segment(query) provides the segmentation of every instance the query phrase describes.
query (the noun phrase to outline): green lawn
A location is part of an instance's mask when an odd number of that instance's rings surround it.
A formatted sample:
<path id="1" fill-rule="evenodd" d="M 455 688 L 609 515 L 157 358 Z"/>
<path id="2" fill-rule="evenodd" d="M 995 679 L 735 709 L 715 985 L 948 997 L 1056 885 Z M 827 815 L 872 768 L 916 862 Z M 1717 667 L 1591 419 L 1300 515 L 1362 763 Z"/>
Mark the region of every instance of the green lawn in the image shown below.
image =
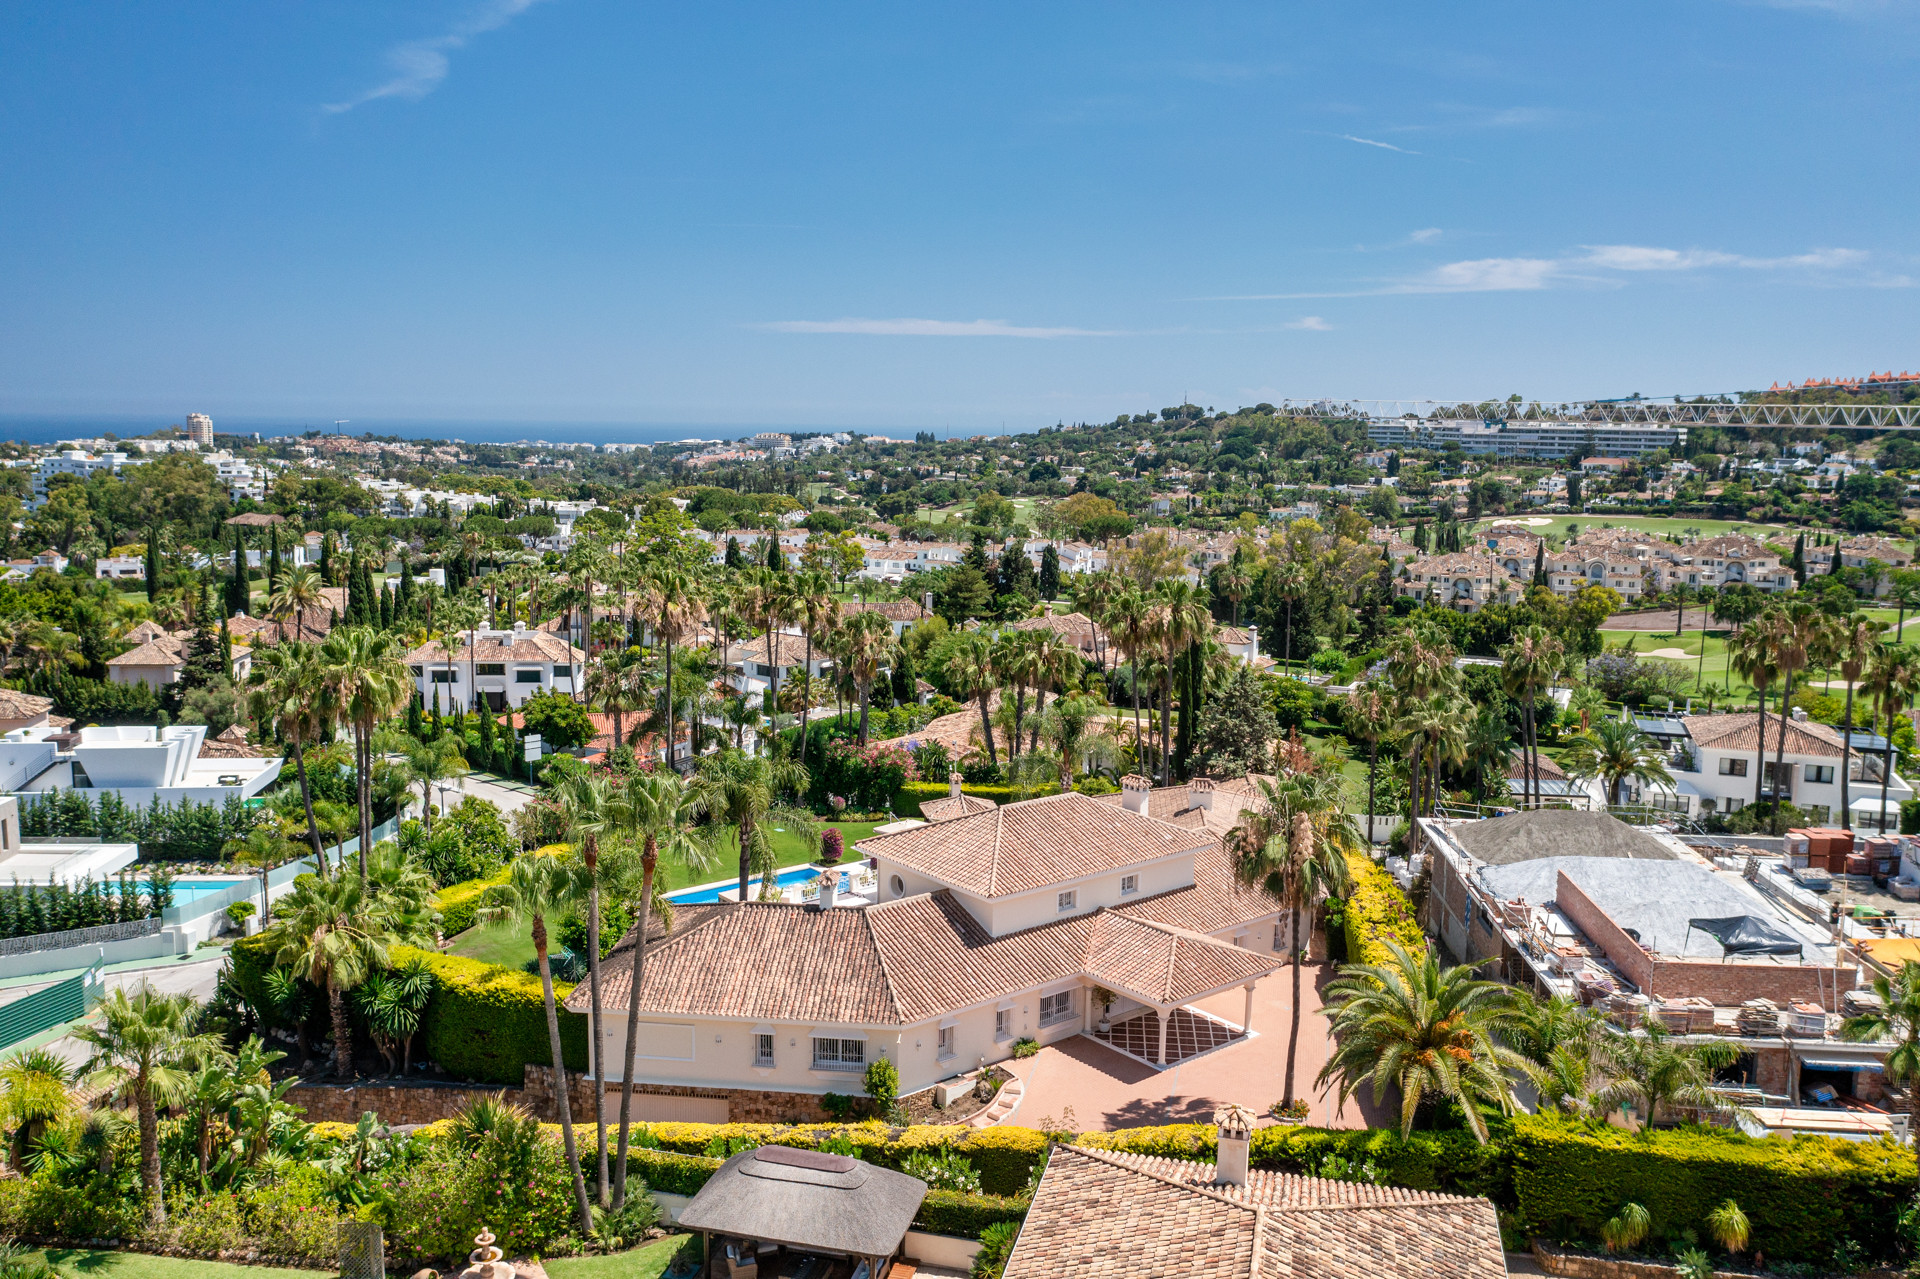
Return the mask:
<path id="1" fill-rule="evenodd" d="M 655 1279 L 664 1272 L 677 1252 L 684 1246 L 698 1247 L 697 1237 L 675 1234 L 627 1252 L 610 1255 L 545 1260 L 544 1266 L 551 1279 Z"/>
<path id="2" fill-rule="evenodd" d="M 334 1272 L 247 1265 L 108 1250 L 51 1248 L 24 1254 L 29 1259 L 44 1258 L 65 1279 L 314 1279 Z M 637 1268 L 626 1273 L 651 1279 L 664 1268 L 664 1261 L 659 1269 Z M 568 1271 L 564 1273 L 577 1279 L 608 1272 Z"/>
<path id="3" fill-rule="evenodd" d="M 1765 539 L 1785 534 L 1789 540 L 1796 530 L 1787 526 L 1728 520 L 1643 517 L 1591 513 L 1553 516 L 1551 524 L 1526 526 L 1545 535 L 1554 546 L 1565 543 L 1567 523 L 1576 523 L 1582 532 L 1609 528 L 1632 528 L 1656 535 L 1685 534 L 1690 530 L 1698 530 L 1701 536 L 1708 537 L 1729 533 L 1741 533 Z M 1480 522 L 1475 528 L 1484 528 L 1501 518 L 1522 520 L 1539 517 L 1520 512 L 1508 517 L 1491 517 Z"/>
<path id="4" fill-rule="evenodd" d="M 529 929 L 518 925 L 503 923 L 473 927 L 458 935 L 447 952 L 519 970 L 535 959 L 535 952 Z"/>

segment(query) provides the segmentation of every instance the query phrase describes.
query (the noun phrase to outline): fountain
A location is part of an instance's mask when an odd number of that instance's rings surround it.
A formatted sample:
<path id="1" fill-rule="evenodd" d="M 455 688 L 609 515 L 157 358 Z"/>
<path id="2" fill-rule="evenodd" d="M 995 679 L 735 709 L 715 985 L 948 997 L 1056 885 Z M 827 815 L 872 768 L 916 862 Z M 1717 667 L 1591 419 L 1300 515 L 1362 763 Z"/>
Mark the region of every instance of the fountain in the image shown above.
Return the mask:
<path id="1" fill-rule="evenodd" d="M 463 1272 L 461 1279 L 515 1279 L 516 1269 L 512 1264 L 503 1260 L 503 1251 L 495 1245 L 496 1237 L 484 1227 L 475 1239 L 476 1247 L 470 1255 L 468 1269 Z"/>

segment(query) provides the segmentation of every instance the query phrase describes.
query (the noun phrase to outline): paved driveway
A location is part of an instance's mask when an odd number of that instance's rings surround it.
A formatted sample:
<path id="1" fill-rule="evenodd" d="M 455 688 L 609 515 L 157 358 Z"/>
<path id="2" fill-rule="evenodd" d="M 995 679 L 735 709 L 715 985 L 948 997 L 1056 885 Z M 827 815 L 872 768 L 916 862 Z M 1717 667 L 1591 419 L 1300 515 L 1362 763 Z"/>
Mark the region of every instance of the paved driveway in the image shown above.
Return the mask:
<path id="1" fill-rule="evenodd" d="M 1282 1096 L 1290 1001 L 1290 974 L 1285 968 L 1258 982 L 1254 994 L 1253 1037 L 1160 1071 L 1081 1035 L 1043 1049 L 1032 1058 L 1005 1064 L 1026 1082 L 1026 1095 L 1008 1123 L 1036 1127 L 1044 1117 L 1081 1131 L 1187 1122 L 1210 1122 L 1215 1108 L 1232 1101 L 1261 1114 Z M 1330 1043 L 1318 989 L 1333 976 L 1327 965 L 1309 965 L 1302 968 L 1302 1016 L 1295 1076 L 1297 1096 L 1310 1101 L 1312 1125 L 1359 1128 L 1367 1125 L 1366 1116 L 1351 1102 L 1342 1116 L 1335 1116 L 1332 1096 L 1320 1096 L 1312 1081 L 1328 1057 Z M 1202 1002 L 1200 1008 L 1237 1025 L 1244 1013 L 1245 995 L 1238 989 Z"/>

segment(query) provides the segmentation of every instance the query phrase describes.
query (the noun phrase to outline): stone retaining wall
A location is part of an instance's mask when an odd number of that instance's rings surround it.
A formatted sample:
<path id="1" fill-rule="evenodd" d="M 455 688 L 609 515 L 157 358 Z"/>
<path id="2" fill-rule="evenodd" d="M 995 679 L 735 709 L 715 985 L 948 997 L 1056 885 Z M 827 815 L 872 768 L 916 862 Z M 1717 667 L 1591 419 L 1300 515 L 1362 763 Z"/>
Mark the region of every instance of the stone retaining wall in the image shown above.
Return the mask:
<path id="1" fill-rule="evenodd" d="M 1531 1242 L 1531 1253 L 1546 1274 L 1571 1279 L 1676 1279 L 1681 1274 L 1677 1267 L 1653 1262 L 1623 1260 L 1562 1250 L 1536 1239 Z M 1715 1270 L 1713 1279 L 1764 1279 L 1752 1272 Z M 1881 1269 L 1862 1272 L 1856 1279 L 1898 1279 L 1899 1272 Z"/>
<path id="2" fill-rule="evenodd" d="M 546 1122 L 558 1122 L 551 1066 L 526 1065 L 521 1089 L 466 1084 L 413 1082 L 403 1084 L 299 1085 L 289 1091 L 285 1100 L 304 1111 L 306 1121 L 356 1123 L 362 1113 L 370 1111 L 388 1125 L 421 1124 L 452 1117 L 478 1099 L 499 1097 L 522 1106 Z M 640 1122 L 828 1122 L 816 1094 L 638 1083 L 634 1085 L 633 1118 Z M 570 1114 L 577 1124 L 592 1124 L 594 1097 L 593 1081 L 568 1074 Z M 610 1124 L 618 1119 L 622 1085 L 614 1084 L 606 1090 L 605 1115 Z"/>

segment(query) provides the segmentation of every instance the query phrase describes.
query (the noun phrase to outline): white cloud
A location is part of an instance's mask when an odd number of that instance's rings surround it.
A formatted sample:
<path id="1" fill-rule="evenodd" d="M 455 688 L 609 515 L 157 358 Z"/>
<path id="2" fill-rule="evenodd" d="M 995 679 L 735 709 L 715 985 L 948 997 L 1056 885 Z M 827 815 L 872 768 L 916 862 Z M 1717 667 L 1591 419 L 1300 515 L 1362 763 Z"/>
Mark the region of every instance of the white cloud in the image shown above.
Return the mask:
<path id="1" fill-rule="evenodd" d="M 1413 292 L 1529 291 L 1541 289 L 1562 272 L 1562 264 L 1556 260 L 1532 258 L 1489 258 L 1449 263 L 1436 268 L 1425 276 L 1405 283 L 1392 291 Z"/>
<path id="2" fill-rule="evenodd" d="M 1442 230 L 1438 228 L 1425 228 L 1411 232 L 1407 238 L 1411 243 L 1420 244 L 1430 243 L 1438 239 L 1442 234 Z"/>
<path id="3" fill-rule="evenodd" d="M 1336 134 L 1335 137 L 1352 142 L 1408 155 L 1418 155 L 1422 153 L 1384 142 L 1354 135 L 1342 134 Z"/>
<path id="4" fill-rule="evenodd" d="M 1334 327 L 1321 317 L 1309 315 L 1288 323 L 1284 327 L 1288 329 L 1321 332 L 1331 331 Z"/>
<path id="5" fill-rule="evenodd" d="M 386 98 L 419 99 L 432 92 L 446 77 L 450 70 L 449 54 L 465 47 L 474 37 L 501 28 L 540 0 L 492 0 L 444 35 L 404 42 L 389 49 L 385 58 L 394 73 L 388 80 L 346 101 L 322 105 L 324 113 L 342 114 L 366 103 Z"/>
<path id="6" fill-rule="evenodd" d="M 957 321 L 914 318 L 850 318 L 821 321 L 799 320 L 773 322 L 757 326 L 779 332 L 821 334 L 850 334 L 880 336 L 1000 337 L 1048 339 L 1066 337 L 1119 336 L 1117 332 L 1064 327 L 1019 326 L 998 320 Z"/>

